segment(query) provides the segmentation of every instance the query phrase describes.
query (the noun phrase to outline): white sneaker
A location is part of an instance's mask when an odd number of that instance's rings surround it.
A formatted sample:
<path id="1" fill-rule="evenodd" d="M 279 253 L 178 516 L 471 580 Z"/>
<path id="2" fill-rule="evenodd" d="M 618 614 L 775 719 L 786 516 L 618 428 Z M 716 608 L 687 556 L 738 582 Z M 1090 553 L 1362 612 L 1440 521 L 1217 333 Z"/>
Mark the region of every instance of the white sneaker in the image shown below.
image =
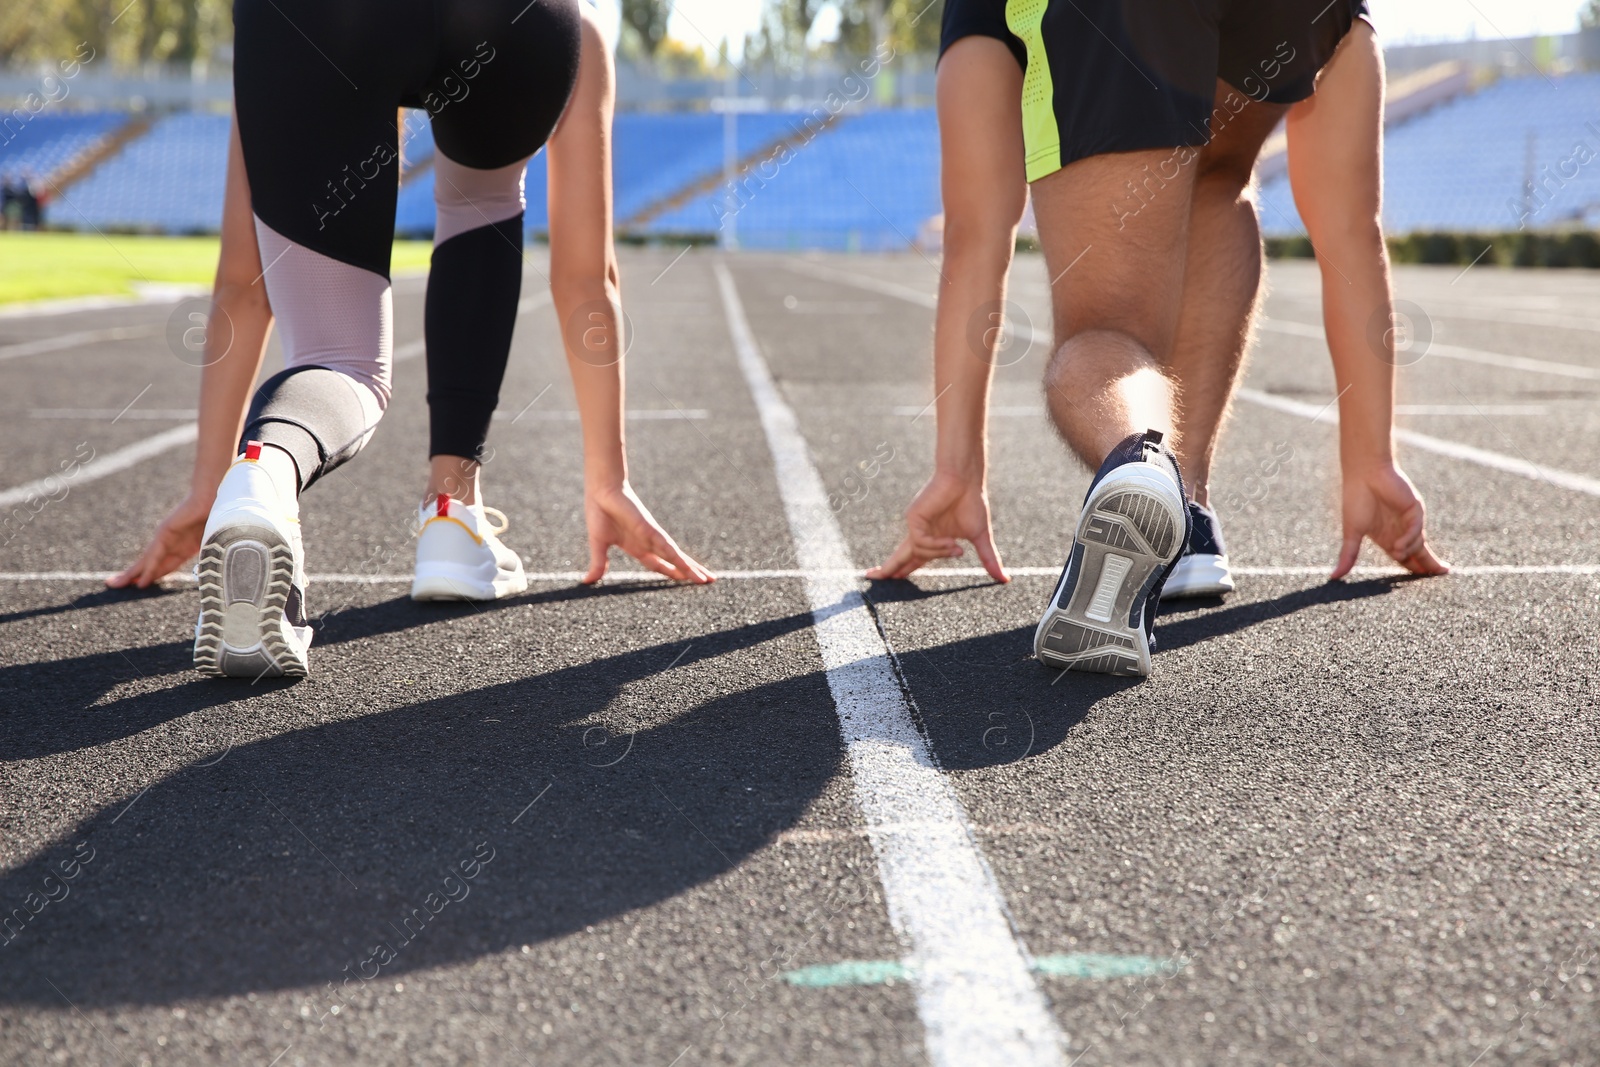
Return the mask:
<path id="1" fill-rule="evenodd" d="M 313 636 L 305 615 L 305 577 L 297 500 L 285 500 L 265 468 L 258 461 L 261 445 L 252 441 L 223 478 L 206 526 L 196 570 L 202 604 L 195 632 L 194 663 L 202 673 L 234 677 L 304 676 L 308 669 L 308 650 Z"/>
<path id="2" fill-rule="evenodd" d="M 1162 591 L 1162 600 L 1192 597 L 1215 597 L 1233 591 L 1235 585 L 1217 514 L 1209 508 L 1190 501 L 1188 505 L 1191 521 L 1188 541 Z"/>
<path id="3" fill-rule="evenodd" d="M 1188 539 L 1189 516 L 1178 465 L 1156 430 L 1128 438 L 1107 458 L 1092 483 L 1077 524 L 1071 555 L 1035 632 L 1034 648 L 1037 658 L 1049 667 L 1128 676 L 1148 676 L 1154 644 L 1153 623 L 1162 585 Z"/>
<path id="4" fill-rule="evenodd" d="M 446 493 L 419 507 L 415 575 L 410 596 L 417 601 L 452 600 L 492 600 L 526 591 L 527 582 L 520 557 L 497 538 L 509 527 L 505 515 L 498 510 L 452 500 Z"/>

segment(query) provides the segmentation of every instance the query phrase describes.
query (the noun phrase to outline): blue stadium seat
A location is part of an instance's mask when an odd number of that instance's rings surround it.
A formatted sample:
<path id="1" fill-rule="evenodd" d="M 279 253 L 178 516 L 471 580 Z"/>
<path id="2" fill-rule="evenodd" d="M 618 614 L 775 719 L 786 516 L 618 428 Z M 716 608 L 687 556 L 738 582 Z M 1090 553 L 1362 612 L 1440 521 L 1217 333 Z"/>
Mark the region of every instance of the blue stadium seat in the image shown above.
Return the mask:
<path id="1" fill-rule="evenodd" d="M 1600 73 L 1587 73 L 1550 77 L 1534 76 L 1503 79 L 1476 93 L 1460 97 L 1386 132 L 1384 227 L 1391 234 L 1436 230 L 1494 231 L 1549 227 L 1586 221 L 1593 225 L 1600 213 L 1600 85 Z M 1285 236 L 1304 233 L 1285 176 L 1262 185 L 1262 228 L 1268 235 Z"/>
<path id="2" fill-rule="evenodd" d="M 655 233 L 717 232 L 722 215 L 735 207 L 737 237 L 743 247 L 772 249 L 815 248 L 866 251 L 896 250 L 911 247 L 923 222 L 940 211 L 938 128 L 933 109 L 875 110 L 844 118 L 810 141 L 796 144 L 788 160 L 780 166 L 756 169 L 741 180 L 734 198 L 720 188 L 652 221 L 648 229 Z"/>
<path id="3" fill-rule="evenodd" d="M 719 174 L 723 164 L 723 115 L 710 113 L 619 113 L 615 118 L 613 132 L 614 215 L 621 229 L 637 214 L 684 188 Z M 757 112 L 739 116 L 736 128 L 737 152 L 741 158 L 757 152 L 803 126 L 804 112 Z M 397 232 L 415 237 L 433 233 L 433 176 L 430 168 L 402 187 L 397 214 Z M 525 185 L 527 201 L 526 229 L 535 234 L 548 232 L 547 173 L 542 152 L 530 163 Z M 713 228 L 697 221 L 696 229 L 703 232 Z"/>
<path id="4" fill-rule="evenodd" d="M 66 228 L 128 229 L 174 233 L 217 232 L 221 222 L 231 117 L 226 114 L 179 113 L 159 119 L 145 135 L 129 143 L 50 206 L 49 223 Z"/>
<path id="5" fill-rule="evenodd" d="M 24 177 L 47 178 L 75 161 L 129 121 L 128 115 L 120 112 L 64 112 L 45 111 L 29 117 L 25 111 L 0 111 L 0 176 L 13 180 Z"/>

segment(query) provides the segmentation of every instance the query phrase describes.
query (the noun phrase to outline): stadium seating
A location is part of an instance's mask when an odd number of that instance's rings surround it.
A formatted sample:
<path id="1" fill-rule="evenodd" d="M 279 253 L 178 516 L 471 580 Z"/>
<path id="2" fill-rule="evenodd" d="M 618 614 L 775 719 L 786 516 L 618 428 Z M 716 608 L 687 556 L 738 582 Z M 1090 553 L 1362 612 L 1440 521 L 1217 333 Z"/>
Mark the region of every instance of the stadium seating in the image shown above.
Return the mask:
<path id="1" fill-rule="evenodd" d="M 1600 74 L 1588 73 L 1549 77 L 1535 76 L 1504 79 L 1390 129 L 1385 137 L 1385 230 L 1392 234 L 1434 230 L 1489 231 L 1550 227 L 1585 221 L 1591 226 L 1600 221 Z M 1261 187 L 1263 230 L 1271 236 L 1288 236 L 1304 232 L 1286 178 L 1277 178 Z M 1526 189 L 1530 176 L 1539 192 L 1530 197 Z"/>
<path id="2" fill-rule="evenodd" d="M 718 174 L 723 166 L 723 115 L 705 112 L 697 113 L 625 113 L 615 116 L 613 135 L 614 216 L 624 230 L 634 217 L 680 190 Z M 757 112 L 739 115 L 736 128 L 737 153 L 742 158 L 759 151 L 803 126 L 804 112 Z M 433 228 L 433 177 L 431 169 L 403 185 L 397 215 L 397 231 L 409 235 L 430 235 Z M 547 176 L 542 153 L 530 163 L 526 183 L 526 230 L 536 233 L 547 232 Z M 696 231 L 703 232 L 715 228 L 696 218 Z"/>
<path id="3" fill-rule="evenodd" d="M 650 222 L 650 233 L 715 232 L 722 213 L 737 206 L 736 227 L 740 245 L 752 248 L 816 248 L 870 251 L 904 249 L 911 245 L 922 222 L 940 211 L 937 123 L 932 109 L 877 110 L 843 118 L 808 143 L 798 144 L 783 165 L 756 170 L 743 179 L 733 200 L 722 187 Z"/>
<path id="4" fill-rule="evenodd" d="M 51 225 L 69 228 L 127 229 L 179 233 L 217 232 L 222 216 L 230 118 L 227 114 L 178 113 L 159 119 L 144 136 L 137 138 L 68 190 L 65 199 L 51 205 L 47 219 Z"/>
<path id="5" fill-rule="evenodd" d="M 27 176 L 46 178 L 67 167 L 129 121 L 129 115 L 119 112 L 77 112 L 47 110 L 30 117 L 24 112 L 0 113 L 0 176 L 12 180 Z"/>
<path id="6" fill-rule="evenodd" d="M 819 135 L 806 130 L 807 111 L 755 112 L 738 116 L 738 155 L 747 161 L 787 137 L 793 149 L 784 162 L 748 171 L 732 201 L 717 181 L 723 164 L 724 116 L 713 112 L 619 113 L 614 130 L 615 211 L 619 232 L 651 236 L 713 235 L 731 205 L 741 245 L 753 248 L 816 248 L 869 251 L 906 248 L 939 209 L 937 123 L 932 109 L 885 109 L 847 113 Z M 1506 78 L 1393 126 L 1387 132 L 1385 226 L 1391 234 L 1425 230 L 1497 230 L 1600 222 L 1600 73 Z M 52 225 L 188 232 L 215 230 L 220 220 L 229 117 L 218 114 L 169 114 L 68 191 L 68 201 L 53 204 L 48 220 Z M 115 130 L 126 117 L 112 113 L 41 114 L 0 151 L 0 173 L 54 171 Z M 433 232 L 433 138 L 425 112 L 407 115 L 405 153 L 408 175 L 400 190 L 396 231 L 409 237 Z M 1262 228 L 1270 235 L 1302 232 L 1285 177 L 1262 184 Z M 537 156 L 527 175 L 527 230 L 547 233 L 546 170 Z"/>

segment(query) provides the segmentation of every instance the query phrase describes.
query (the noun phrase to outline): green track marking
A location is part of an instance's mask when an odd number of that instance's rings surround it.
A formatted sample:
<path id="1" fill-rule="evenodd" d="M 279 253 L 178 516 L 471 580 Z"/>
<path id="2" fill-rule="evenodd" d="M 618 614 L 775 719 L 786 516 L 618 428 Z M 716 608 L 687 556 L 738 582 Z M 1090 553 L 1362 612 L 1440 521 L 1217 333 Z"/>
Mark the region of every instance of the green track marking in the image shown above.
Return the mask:
<path id="1" fill-rule="evenodd" d="M 1185 966 L 1185 961 L 1138 955 L 1123 955 L 1092 953 L 1072 953 L 1036 957 L 1032 970 L 1041 975 L 1091 980 L 1175 975 Z M 808 988 L 878 985 L 911 980 L 913 971 L 903 963 L 889 960 L 854 960 L 806 967 L 782 973 L 783 980 L 793 986 Z"/>
<path id="2" fill-rule="evenodd" d="M 1102 979 L 1164 975 L 1172 976 L 1182 969 L 1185 961 L 1134 955 L 1118 955 L 1094 953 L 1072 953 L 1037 957 L 1034 961 L 1033 970 L 1037 973 L 1050 976 L 1089 979 Z"/>
<path id="3" fill-rule="evenodd" d="M 911 975 L 909 968 L 896 961 L 846 961 L 834 964 L 817 965 L 786 972 L 781 977 L 791 985 L 811 988 L 887 984 L 908 980 Z"/>

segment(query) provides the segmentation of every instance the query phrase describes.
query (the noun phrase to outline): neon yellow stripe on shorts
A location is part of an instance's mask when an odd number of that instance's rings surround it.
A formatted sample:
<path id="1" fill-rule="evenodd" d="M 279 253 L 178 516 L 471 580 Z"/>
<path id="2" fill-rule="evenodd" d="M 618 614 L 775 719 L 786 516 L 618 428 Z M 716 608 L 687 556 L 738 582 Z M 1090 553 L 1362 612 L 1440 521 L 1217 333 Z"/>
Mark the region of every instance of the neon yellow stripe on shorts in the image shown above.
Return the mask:
<path id="1" fill-rule="evenodd" d="M 1025 151 L 1026 179 L 1031 182 L 1047 176 L 1060 169 L 1060 135 L 1053 107 L 1053 83 L 1041 28 L 1049 0 L 1007 0 L 1005 11 L 1008 28 L 1026 45 L 1027 61 L 1021 104 Z"/>

